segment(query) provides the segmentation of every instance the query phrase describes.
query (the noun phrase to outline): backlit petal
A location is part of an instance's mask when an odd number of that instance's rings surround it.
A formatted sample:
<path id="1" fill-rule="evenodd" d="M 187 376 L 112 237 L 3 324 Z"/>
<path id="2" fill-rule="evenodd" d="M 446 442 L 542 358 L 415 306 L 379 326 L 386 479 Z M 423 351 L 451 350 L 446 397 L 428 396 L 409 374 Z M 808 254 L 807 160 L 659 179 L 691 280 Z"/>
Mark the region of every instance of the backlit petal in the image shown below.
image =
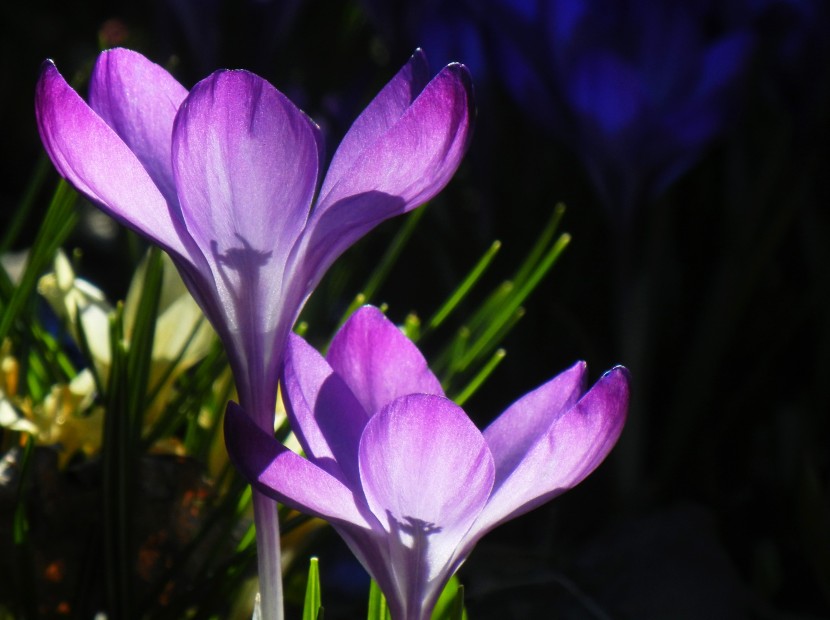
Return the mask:
<path id="1" fill-rule="evenodd" d="M 429 81 L 429 70 L 425 55 L 421 50 L 417 50 L 410 59 L 394 77 L 385 86 L 354 122 L 338 147 L 327 172 L 325 180 L 320 192 L 322 196 L 326 195 L 334 184 L 340 181 L 345 173 L 366 148 L 370 147 L 381 135 L 397 122 Z"/>
<path id="2" fill-rule="evenodd" d="M 474 539 L 479 537 L 500 523 L 524 513 L 547 501 L 578 484 L 602 462 L 616 442 L 622 430 L 628 406 L 629 394 L 629 375 L 626 369 L 618 366 L 607 373 L 568 411 L 560 415 L 534 445 L 530 446 L 527 454 L 513 469 L 509 476 L 499 482 L 475 526 Z"/>
<path id="3" fill-rule="evenodd" d="M 454 64 L 445 68 L 428 84 L 399 120 L 354 158 L 352 165 L 341 173 L 336 183 L 323 182 L 329 191 L 321 197 L 309 224 L 308 248 L 304 254 L 317 273 L 322 272 L 346 249 L 382 221 L 415 208 L 431 198 L 447 184 L 460 163 L 469 141 L 473 112 L 472 87 L 467 69 L 461 65 Z"/>
<path id="4" fill-rule="evenodd" d="M 449 575 L 450 561 L 458 544 L 485 504 L 492 488 L 494 469 L 492 458 L 481 434 L 462 409 L 447 399 L 436 396 L 416 394 L 402 397 L 386 406 L 368 422 L 360 446 L 360 469 L 364 492 L 370 508 L 389 533 L 388 547 L 397 582 L 396 591 L 399 600 L 410 606 L 431 602 Z M 417 608 L 409 607 L 406 617 L 418 618 L 422 615 Z M 387 592 L 387 598 L 396 596 Z"/>
<path id="5" fill-rule="evenodd" d="M 561 414 L 571 408 L 584 393 L 587 368 L 585 362 L 579 362 L 570 368 L 518 400 L 490 424 L 483 434 L 493 455 L 496 467 L 496 486 L 511 473 L 528 452 L 531 447 L 550 427 Z"/>
<path id="6" fill-rule="evenodd" d="M 123 141 L 81 98 L 66 82 L 52 63 L 47 61 L 43 66 L 36 90 L 36 112 L 39 131 L 44 145 L 58 172 L 82 193 L 101 206 L 105 212 L 129 227 L 185 260 L 189 260 L 189 254 L 180 235 L 181 225 L 172 214 L 164 197 L 136 156 Z"/>
<path id="7" fill-rule="evenodd" d="M 91 76 L 89 92 L 89 105 L 121 138 L 139 159 L 161 192 L 173 205 L 177 204 L 171 161 L 171 145 L 173 124 L 176 113 L 187 92 L 166 70 L 137 53 L 126 49 L 117 48 L 100 53 Z"/>
<path id="8" fill-rule="evenodd" d="M 277 367 L 284 340 L 302 301 L 304 288 L 292 287 L 288 293 L 283 278 L 287 258 L 306 221 L 317 179 L 319 132 L 312 122 L 275 88 L 262 79 L 246 71 L 218 71 L 196 85 L 181 106 L 174 125 L 173 165 L 183 216 L 189 230 L 211 266 L 215 287 L 213 309 L 221 312 L 222 326 L 237 380 L 243 382 L 243 392 L 248 390 L 246 383 L 257 385 L 260 392 L 275 393 Z M 270 413 L 257 411 L 249 412 L 264 420 Z"/>
<path id="9" fill-rule="evenodd" d="M 360 438 L 369 416 L 343 381 L 331 368 L 326 360 L 314 349 L 298 336 L 291 334 L 287 345 L 283 378 L 283 394 L 292 427 L 309 459 L 332 475 L 353 488 L 358 488 L 360 483 L 357 457 Z"/>
<path id="10" fill-rule="evenodd" d="M 345 382 L 370 416 L 398 397 L 416 393 L 444 395 L 439 381 L 430 370 L 421 352 L 397 327 L 376 308 L 365 306 L 357 310 L 342 327 L 333 339 L 327 355 L 327 361 L 335 371 Z"/>
<path id="11" fill-rule="evenodd" d="M 274 438 L 261 430 L 237 404 L 229 402 L 224 425 L 226 447 L 231 460 L 240 472 L 259 491 L 300 511 L 345 525 L 366 529 L 372 528 L 361 513 L 349 488 L 312 463 L 289 450 Z"/>

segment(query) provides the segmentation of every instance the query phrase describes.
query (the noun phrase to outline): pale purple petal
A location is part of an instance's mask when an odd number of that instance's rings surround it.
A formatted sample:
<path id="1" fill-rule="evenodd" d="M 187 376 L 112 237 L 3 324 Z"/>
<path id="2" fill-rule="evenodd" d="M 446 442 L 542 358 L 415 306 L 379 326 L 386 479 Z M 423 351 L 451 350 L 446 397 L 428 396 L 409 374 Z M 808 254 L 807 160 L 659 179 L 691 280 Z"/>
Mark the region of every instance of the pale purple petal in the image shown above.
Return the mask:
<path id="1" fill-rule="evenodd" d="M 440 383 L 428 367 L 426 360 L 418 349 L 398 328 L 375 307 L 365 306 L 356 311 L 334 336 L 327 355 L 327 360 L 331 367 L 347 384 L 370 417 L 393 400 L 404 395 L 418 393 L 445 396 Z"/>
<path id="2" fill-rule="evenodd" d="M 221 271 L 245 273 L 253 285 L 259 273 L 284 263 L 308 216 L 318 174 L 318 131 L 311 121 L 283 95 L 263 79 L 246 71 L 218 71 L 196 85 L 181 107 L 174 126 L 173 145 L 173 165 L 184 218 L 192 235 L 201 248 L 210 249 L 210 260 L 221 267 Z M 268 288 L 280 289 L 278 281 L 269 283 Z"/>
<path id="3" fill-rule="evenodd" d="M 138 53 L 125 49 L 117 48 L 103 52 L 99 56 L 90 78 L 89 105 L 116 132 L 139 159 L 159 189 L 172 205 L 177 205 L 171 158 L 171 147 L 173 124 L 176 113 L 188 91 L 164 69 Z"/>
<path id="4" fill-rule="evenodd" d="M 420 50 L 416 50 L 412 57 L 379 93 L 355 121 L 338 147 L 327 172 L 320 194 L 325 196 L 335 184 L 339 181 L 365 149 L 369 147 L 401 117 L 429 81 L 429 67 L 424 53 Z"/>
<path id="5" fill-rule="evenodd" d="M 584 362 L 578 362 L 569 369 L 519 399 L 489 425 L 483 433 L 493 456 L 496 467 L 496 487 L 515 469 L 531 448 L 562 413 L 570 409 L 584 393 L 587 367 Z"/>
<path id="6" fill-rule="evenodd" d="M 36 116 L 42 141 L 58 172 L 77 189 L 99 205 L 109 215 L 188 262 L 190 255 L 180 235 L 180 226 L 171 213 L 167 202 L 141 163 L 122 140 L 83 100 L 66 82 L 52 63 L 47 61 L 43 66 L 36 90 Z"/>
<path id="7" fill-rule="evenodd" d="M 346 249 L 382 221 L 410 210 L 429 200 L 447 184 L 460 163 L 469 141 L 473 114 L 472 87 L 468 71 L 461 65 L 453 64 L 445 68 L 429 83 L 397 122 L 358 155 L 348 169 L 342 171 L 336 183 L 323 182 L 329 191 L 321 197 L 310 222 L 305 257 L 311 266 L 310 278 L 317 278 Z"/>
<path id="8" fill-rule="evenodd" d="M 360 482 L 357 457 L 360 438 L 369 416 L 340 377 L 336 375 L 327 362 L 317 351 L 298 336 L 291 334 L 287 343 L 282 383 L 284 399 L 292 427 L 309 459 L 345 484 L 353 488 L 359 488 Z"/>
<path id="9" fill-rule="evenodd" d="M 358 529 L 373 529 L 361 512 L 350 489 L 335 478 L 307 460 L 289 450 L 274 438 L 261 430 L 237 404 L 230 402 L 227 408 L 224 426 L 226 447 L 231 460 L 239 471 L 258 490 L 272 498 L 305 513 Z"/>
<path id="10" fill-rule="evenodd" d="M 506 479 L 501 480 L 499 485 L 494 487 L 492 495 L 468 539 L 468 545 L 500 523 L 524 513 L 546 502 L 579 483 L 598 466 L 610 451 L 621 433 L 628 407 L 629 393 L 629 375 L 626 369 L 618 366 L 607 373 L 569 410 L 558 417 L 544 432 Z"/>
<path id="11" fill-rule="evenodd" d="M 386 592 L 388 599 L 396 596 L 407 605 L 420 605 L 435 598 L 448 575 L 449 563 L 457 546 L 486 503 L 492 487 L 494 475 L 493 461 L 482 435 L 460 407 L 439 396 L 415 394 L 400 398 L 387 405 L 368 422 L 360 446 L 360 470 L 365 496 L 373 513 L 389 533 L 388 546 L 397 584 L 395 593 Z M 405 617 L 422 617 L 417 608 L 409 607 Z"/>
<path id="12" fill-rule="evenodd" d="M 183 215 L 189 231 L 205 255 L 214 276 L 214 307 L 220 309 L 226 340 L 237 380 L 256 386 L 260 392 L 275 392 L 277 367 L 284 340 L 304 297 L 304 288 L 283 281 L 287 259 L 306 222 L 317 179 L 319 160 L 319 131 L 307 117 L 266 81 L 246 71 L 219 71 L 197 84 L 182 104 L 174 124 L 172 161 Z M 251 413 L 263 421 L 272 414 L 245 402 Z"/>

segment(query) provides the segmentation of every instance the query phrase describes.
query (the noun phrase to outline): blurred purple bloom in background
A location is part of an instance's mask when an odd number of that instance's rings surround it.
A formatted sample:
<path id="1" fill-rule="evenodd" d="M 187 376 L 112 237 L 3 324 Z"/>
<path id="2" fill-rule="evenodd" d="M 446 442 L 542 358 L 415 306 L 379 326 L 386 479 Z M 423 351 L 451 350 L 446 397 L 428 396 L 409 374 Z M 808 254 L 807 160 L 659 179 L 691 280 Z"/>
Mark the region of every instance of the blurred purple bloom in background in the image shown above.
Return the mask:
<path id="1" fill-rule="evenodd" d="M 724 130 L 736 108 L 754 41 L 749 28 L 723 29 L 701 5 L 673 0 L 646 1 L 638 0 L 493 0 L 489 15 L 502 78 L 518 101 L 534 119 L 550 130 L 579 155 L 605 205 L 623 218 L 639 203 L 653 199 L 699 159 L 704 149 Z"/>
<path id="2" fill-rule="evenodd" d="M 297 509 L 329 520 L 385 592 L 394 619 L 419 620 L 427 619 L 442 589 L 482 536 L 505 521 L 529 511 L 579 483 L 602 462 L 619 437 L 627 411 L 629 390 L 627 370 L 617 366 L 586 391 L 587 366 L 581 362 L 519 399 L 481 433 L 460 407 L 448 399 L 417 348 L 376 308 L 365 307 L 357 311 L 336 335 L 325 359 L 297 335 L 290 338 L 283 379 L 284 395 L 291 423 L 308 459 L 301 457 L 252 424 L 237 405 L 229 405 L 225 425 L 227 447 L 233 461 L 258 490 Z"/>
<path id="3" fill-rule="evenodd" d="M 267 81 L 247 71 L 217 71 L 187 92 L 168 72 L 137 53 L 121 48 L 101 53 L 92 74 L 88 105 L 67 83 L 51 62 L 45 64 L 37 87 L 36 112 L 42 141 L 60 174 L 107 213 L 169 252 L 187 285 L 220 336 L 227 350 L 242 405 L 259 428 L 272 433 L 278 380 L 285 340 L 305 301 L 335 258 L 381 221 L 414 208 L 428 200 L 450 180 L 467 147 L 471 130 L 472 94 L 468 73 L 462 65 L 449 65 L 430 81 L 425 56 L 418 51 L 361 114 L 341 143 L 318 192 L 323 144 L 318 127 Z M 258 526 L 276 522 L 275 507 L 255 500 Z M 259 526 L 258 535 L 265 536 L 259 555 L 279 554 L 278 538 Z M 271 570 L 259 568 L 262 580 L 277 581 L 277 566 L 271 557 Z M 282 607 L 276 600 L 267 599 L 263 586 L 263 607 Z"/>

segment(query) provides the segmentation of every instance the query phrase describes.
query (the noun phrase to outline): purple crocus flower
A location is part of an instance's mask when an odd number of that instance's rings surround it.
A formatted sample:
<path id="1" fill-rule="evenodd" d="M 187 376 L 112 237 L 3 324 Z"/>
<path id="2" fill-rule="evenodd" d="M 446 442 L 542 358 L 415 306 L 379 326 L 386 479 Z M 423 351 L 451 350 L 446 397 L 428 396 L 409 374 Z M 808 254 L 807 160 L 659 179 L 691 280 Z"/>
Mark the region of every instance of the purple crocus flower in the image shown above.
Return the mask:
<path id="1" fill-rule="evenodd" d="M 482 433 L 459 407 L 447 398 L 417 348 L 375 308 L 365 307 L 357 311 L 335 336 L 325 359 L 297 335 L 289 340 L 283 379 L 283 392 L 290 420 L 307 458 L 295 454 L 253 424 L 240 408 L 231 402 L 226 415 L 225 434 L 230 458 L 258 490 L 294 508 L 330 521 L 386 594 L 394 620 L 423 620 L 429 617 L 441 590 L 482 536 L 501 523 L 529 511 L 579 483 L 602 462 L 620 435 L 628 407 L 629 381 L 625 368 L 613 368 L 586 392 L 586 366 L 582 361 L 516 401 Z"/>
<path id="2" fill-rule="evenodd" d="M 749 28 L 720 24 L 706 4 L 669 0 L 490 0 L 493 42 L 504 79 L 514 96 L 536 121 L 547 127 L 579 155 L 605 205 L 624 221 L 634 207 L 657 196 L 700 158 L 702 152 L 726 127 L 736 108 L 742 77 L 748 67 L 753 40 Z"/>
<path id="3" fill-rule="evenodd" d="M 464 154 L 471 131 L 472 95 L 468 73 L 462 65 L 449 65 L 430 81 L 426 59 L 419 50 L 360 115 L 339 146 L 320 187 L 322 142 L 318 127 L 267 81 L 247 71 L 217 71 L 188 91 L 161 67 L 130 50 L 114 49 L 101 54 L 92 72 L 88 104 L 70 87 L 51 62 L 45 63 L 37 87 L 35 111 L 43 144 L 60 174 L 110 215 L 169 252 L 188 287 L 225 344 L 242 405 L 257 427 L 272 433 L 278 377 L 286 338 L 303 304 L 332 262 L 347 248 L 384 219 L 411 210 L 431 198 L 449 181 Z M 282 607 L 278 595 L 269 598 L 268 587 L 278 587 L 278 544 L 275 505 L 255 494 L 265 617 Z"/>

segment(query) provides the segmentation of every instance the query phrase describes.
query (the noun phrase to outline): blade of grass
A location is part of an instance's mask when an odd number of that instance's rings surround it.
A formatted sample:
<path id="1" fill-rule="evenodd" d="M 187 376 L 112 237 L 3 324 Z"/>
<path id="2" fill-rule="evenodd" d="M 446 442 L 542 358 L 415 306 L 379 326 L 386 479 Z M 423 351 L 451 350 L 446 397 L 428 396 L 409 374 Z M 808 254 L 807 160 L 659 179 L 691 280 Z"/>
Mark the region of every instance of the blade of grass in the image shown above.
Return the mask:
<path id="1" fill-rule="evenodd" d="M 29 254 L 29 258 L 20 282 L 11 295 L 0 316 L 0 342 L 8 335 L 10 329 L 30 300 L 35 290 L 38 279 L 53 257 L 56 250 L 66 239 L 74 227 L 77 220 L 77 214 L 74 207 L 78 194 L 62 180 L 58 186 Z"/>
<path id="2" fill-rule="evenodd" d="M 571 238 L 567 233 L 561 235 L 533 271 L 521 285 L 509 298 L 504 305 L 488 323 L 482 334 L 471 345 L 461 363 L 462 369 L 466 369 L 488 346 L 492 346 L 497 342 L 496 337 L 507 323 L 514 318 L 515 312 L 553 266 L 569 243 Z"/>
<path id="3" fill-rule="evenodd" d="M 143 417 L 147 400 L 147 392 L 151 366 L 156 324 L 161 293 L 163 270 L 160 249 L 155 247 L 150 250 L 139 303 L 130 337 L 126 368 L 127 378 L 127 399 L 130 441 L 131 449 L 137 450 L 141 436 Z"/>
<path id="4" fill-rule="evenodd" d="M 470 272 L 462 282 L 427 323 L 427 327 L 424 333 L 438 328 L 464 298 L 479 280 L 498 252 L 501 246 L 500 241 L 496 240 L 479 260 Z"/>
<path id="5" fill-rule="evenodd" d="M 428 204 L 423 206 L 411 212 L 402 226 L 387 247 L 386 251 L 377 264 L 366 283 L 344 313 L 338 326 L 342 325 L 353 312 L 362 305 L 371 301 L 387 278 L 392 268 L 426 212 Z"/>
<path id="6" fill-rule="evenodd" d="M 498 349 L 484 366 L 466 386 L 457 395 L 450 397 L 457 405 L 462 406 L 478 389 L 486 380 L 504 358 L 506 354 L 505 349 Z"/>
<path id="7" fill-rule="evenodd" d="M 318 620 L 319 614 L 321 607 L 321 591 L 319 571 L 318 558 L 312 557 L 310 559 L 308 576 L 304 603 L 303 616 L 303 620 Z"/>
<path id="8" fill-rule="evenodd" d="M 386 599 L 375 581 L 371 580 L 369 596 L 368 611 L 367 620 L 391 620 L 391 615 L 387 606 Z"/>
<path id="9" fill-rule="evenodd" d="M 134 493 L 134 464 L 131 458 L 133 451 L 130 442 L 132 429 L 128 416 L 129 405 L 126 401 L 129 390 L 126 367 L 128 361 L 123 339 L 123 306 L 119 305 L 111 322 L 111 365 L 106 397 L 102 453 L 103 477 L 103 513 L 105 548 L 104 568 L 106 576 L 106 596 L 108 616 L 128 620 L 134 618 L 135 608 L 133 603 L 132 572 L 134 561 L 132 550 L 132 497 Z"/>

